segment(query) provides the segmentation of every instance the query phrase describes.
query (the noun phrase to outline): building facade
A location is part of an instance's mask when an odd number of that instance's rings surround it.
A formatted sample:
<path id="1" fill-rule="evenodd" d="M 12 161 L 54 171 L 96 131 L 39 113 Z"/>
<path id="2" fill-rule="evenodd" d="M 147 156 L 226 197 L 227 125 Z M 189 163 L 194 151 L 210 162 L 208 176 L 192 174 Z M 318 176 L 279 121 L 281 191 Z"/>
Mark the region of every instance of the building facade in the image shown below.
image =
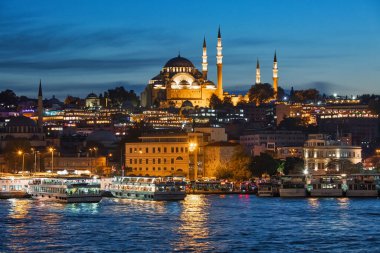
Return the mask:
<path id="1" fill-rule="evenodd" d="M 308 173 L 313 174 L 339 173 L 345 173 L 349 166 L 360 163 L 362 161 L 361 154 L 361 147 L 357 146 L 353 146 L 347 145 L 343 142 L 333 140 L 329 140 L 327 136 L 323 134 L 311 134 L 308 139 L 305 143 L 303 152 L 305 152 L 303 156 L 305 165 L 305 169 Z"/>

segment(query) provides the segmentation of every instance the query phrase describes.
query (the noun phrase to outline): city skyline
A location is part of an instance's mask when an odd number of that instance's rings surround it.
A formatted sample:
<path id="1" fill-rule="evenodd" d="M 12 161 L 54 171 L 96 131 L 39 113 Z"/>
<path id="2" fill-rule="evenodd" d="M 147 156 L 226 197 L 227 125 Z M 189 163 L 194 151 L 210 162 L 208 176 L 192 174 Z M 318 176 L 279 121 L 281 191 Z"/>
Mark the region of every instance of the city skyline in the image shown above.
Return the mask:
<path id="1" fill-rule="evenodd" d="M 9 1 L 0 3 L 1 32 L 3 39 L 0 43 L 0 53 L 2 60 L 0 67 L 2 89 L 12 89 L 18 94 L 36 97 L 38 81 L 42 79 L 45 97 L 50 97 L 54 94 L 60 98 L 70 95 L 84 96 L 92 91 L 98 93 L 113 87 L 122 85 L 139 93 L 162 66 L 179 52 L 201 69 L 201 61 L 203 37 L 207 39 L 209 68 L 209 79 L 216 82 L 216 49 L 217 29 L 220 24 L 223 38 L 224 89 L 246 92 L 255 81 L 256 58 L 260 60 L 262 81 L 272 83 L 272 64 L 274 51 L 277 50 L 279 69 L 279 85 L 288 90 L 292 85 L 295 89 L 316 88 L 322 92 L 349 95 L 378 92 L 377 74 L 380 66 L 375 57 L 379 53 L 380 4 L 375 1 L 356 2 L 352 1 L 285 1 L 265 1 L 243 2 L 237 6 L 230 2 L 209 1 L 205 3 L 198 1 L 192 4 L 169 1 L 162 3 L 147 0 L 141 3 L 119 2 L 83 1 L 79 6 L 73 1 L 56 2 L 42 1 L 35 3 L 24 1 Z M 158 11 L 161 7 L 166 12 Z"/>

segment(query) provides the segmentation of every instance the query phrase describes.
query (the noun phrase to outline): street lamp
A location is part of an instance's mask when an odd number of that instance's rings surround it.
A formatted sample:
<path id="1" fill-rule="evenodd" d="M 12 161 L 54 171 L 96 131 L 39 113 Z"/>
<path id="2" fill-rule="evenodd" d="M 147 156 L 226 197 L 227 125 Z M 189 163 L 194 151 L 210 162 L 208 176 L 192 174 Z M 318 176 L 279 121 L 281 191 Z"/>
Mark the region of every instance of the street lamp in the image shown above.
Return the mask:
<path id="1" fill-rule="evenodd" d="M 24 171 L 25 161 L 25 153 L 21 150 L 19 150 L 18 153 L 18 155 L 22 155 L 22 177 L 24 175 Z"/>
<path id="2" fill-rule="evenodd" d="M 50 147 L 49 150 L 50 153 L 51 151 L 51 173 L 53 173 L 54 167 L 54 150 L 56 150 L 52 147 Z"/>

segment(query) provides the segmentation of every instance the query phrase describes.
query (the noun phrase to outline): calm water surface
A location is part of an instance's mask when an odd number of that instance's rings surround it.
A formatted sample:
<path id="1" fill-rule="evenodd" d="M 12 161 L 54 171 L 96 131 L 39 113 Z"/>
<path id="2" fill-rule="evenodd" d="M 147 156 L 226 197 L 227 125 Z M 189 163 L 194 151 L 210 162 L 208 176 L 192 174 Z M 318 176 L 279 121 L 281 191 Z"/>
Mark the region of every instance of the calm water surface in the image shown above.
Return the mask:
<path id="1" fill-rule="evenodd" d="M 269 252 L 380 252 L 380 199 L 329 199 L 299 199 L 259 198 L 247 195 L 206 196 L 189 194 L 183 202 L 151 202 L 130 200 L 104 199 L 99 204 L 62 204 L 25 200 L 0 200 L 0 252 L 123 252 L 127 251 L 146 252 L 169 252 L 173 251 L 188 252 L 248 252 L 252 251 Z"/>

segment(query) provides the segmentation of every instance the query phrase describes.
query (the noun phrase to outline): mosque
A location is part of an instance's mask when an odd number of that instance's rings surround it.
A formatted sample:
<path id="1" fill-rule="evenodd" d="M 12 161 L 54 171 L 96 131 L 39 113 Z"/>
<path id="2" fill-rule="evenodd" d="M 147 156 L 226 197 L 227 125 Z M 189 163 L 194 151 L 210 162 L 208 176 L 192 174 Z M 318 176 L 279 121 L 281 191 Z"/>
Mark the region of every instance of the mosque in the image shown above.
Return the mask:
<path id="1" fill-rule="evenodd" d="M 176 57 L 171 59 L 165 64 L 160 73 L 151 79 L 141 95 L 141 105 L 148 108 L 153 107 L 168 107 L 172 106 L 179 108 L 184 106 L 197 107 L 209 107 L 211 95 L 215 94 L 218 98 L 222 100 L 226 97 L 231 97 L 232 102 L 235 104 L 243 100 L 248 101 L 248 94 L 244 95 L 233 95 L 223 92 L 223 68 L 222 39 L 219 27 L 216 50 L 217 68 L 217 84 L 207 79 L 208 68 L 206 39 L 203 42 L 202 71 L 198 70 L 191 61 L 181 56 L 180 54 Z M 273 65 L 273 88 L 276 95 L 278 87 L 278 77 L 277 58 L 275 53 Z M 256 73 L 256 83 L 261 83 L 259 60 L 257 60 Z"/>

